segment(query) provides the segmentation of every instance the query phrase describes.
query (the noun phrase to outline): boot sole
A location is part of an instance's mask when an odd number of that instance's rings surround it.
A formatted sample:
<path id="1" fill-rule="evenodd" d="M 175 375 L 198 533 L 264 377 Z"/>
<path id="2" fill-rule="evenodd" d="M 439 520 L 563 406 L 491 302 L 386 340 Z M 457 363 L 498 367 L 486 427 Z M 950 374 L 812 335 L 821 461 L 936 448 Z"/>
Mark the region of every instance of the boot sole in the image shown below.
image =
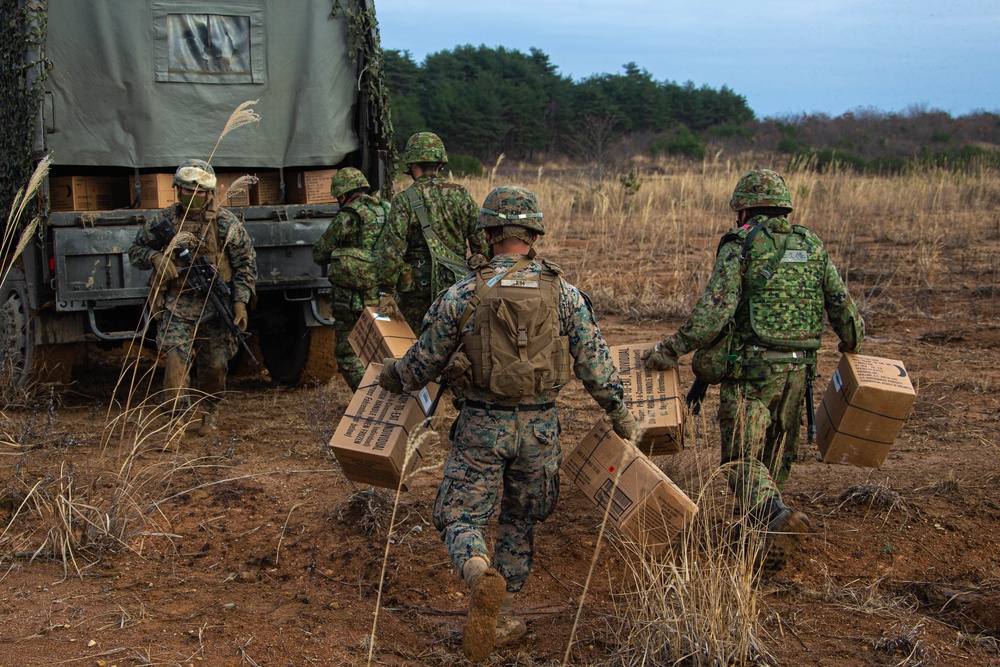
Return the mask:
<path id="1" fill-rule="evenodd" d="M 492 653 L 496 636 L 496 625 L 506 591 L 506 584 L 502 576 L 495 569 L 491 568 L 482 575 L 473 592 L 467 621 L 463 634 L 463 650 L 467 659 L 473 662 L 482 662 Z"/>
<path id="2" fill-rule="evenodd" d="M 806 515 L 798 511 L 790 511 L 787 517 L 780 518 L 770 526 L 766 535 L 762 553 L 761 571 L 766 574 L 773 574 L 781 570 L 785 566 L 788 557 L 797 547 L 803 536 L 810 532 L 810 523 Z"/>

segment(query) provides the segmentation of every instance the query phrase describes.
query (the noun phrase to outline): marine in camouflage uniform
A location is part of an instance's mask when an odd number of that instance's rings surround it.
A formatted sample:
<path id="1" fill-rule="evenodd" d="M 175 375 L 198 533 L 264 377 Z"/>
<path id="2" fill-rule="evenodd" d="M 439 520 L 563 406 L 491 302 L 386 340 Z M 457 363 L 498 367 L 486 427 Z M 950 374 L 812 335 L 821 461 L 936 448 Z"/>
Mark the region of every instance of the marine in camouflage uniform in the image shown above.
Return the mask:
<path id="1" fill-rule="evenodd" d="M 320 265 L 329 264 L 328 277 L 332 285 L 332 315 L 335 322 L 336 339 L 334 352 L 339 371 L 352 391 L 356 391 L 366 371 L 349 343 L 349 333 L 366 307 L 378 305 L 380 286 L 394 281 L 379 279 L 379 268 L 370 264 L 361 270 L 351 271 L 354 266 L 330 261 L 336 250 L 350 248 L 369 251 L 370 259 L 376 259 L 371 252 L 385 227 L 389 208 L 381 199 L 378 193 L 368 194 L 369 184 L 362 172 L 353 168 L 346 168 L 338 171 L 331 181 L 331 194 L 338 199 L 340 209 L 320 239 L 313 247 L 313 260 Z M 362 271 L 373 275 L 360 275 Z"/>
<path id="2" fill-rule="evenodd" d="M 723 464 L 734 463 L 728 479 L 739 501 L 772 531 L 807 532 L 808 519 L 782 502 L 781 491 L 796 457 L 806 385 L 812 380 L 825 314 L 840 340 L 840 352 L 858 352 L 864 335 L 864 323 L 821 240 L 814 232 L 789 222 L 787 216 L 793 209 L 785 180 L 772 170 L 749 171 L 738 183 L 729 206 L 739 214 L 739 226 L 722 237 L 710 280 L 686 323 L 648 352 L 647 367 L 672 368 L 680 356 L 712 343 L 732 319 L 734 323 L 731 357 L 736 356 L 732 371 L 721 381 L 719 414 Z"/>
<path id="3" fill-rule="evenodd" d="M 448 160 L 443 144 L 436 134 L 428 132 L 415 133 L 408 141 L 402 158 L 415 182 L 408 189 L 396 194 L 391 203 L 391 212 L 386 233 L 376 248 L 376 253 L 391 263 L 391 270 L 401 276 L 397 287 L 399 307 L 413 330 L 419 334 L 426 313 L 435 295 L 449 287 L 469 271 L 460 267 L 458 274 L 432 258 L 431 245 L 436 255 L 449 257 L 460 265 L 465 262 L 467 242 L 471 254 L 486 254 L 487 249 L 482 231 L 477 230 L 478 207 L 464 186 L 446 180 L 438 171 Z M 411 199 L 411 192 L 420 201 L 435 238 L 426 238 Z"/>
<path id="4" fill-rule="evenodd" d="M 634 436 L 635 423 L 623 400 L 623 386 L 586 296 L 559 276 L 559 267 L 536 257 L 531 244 L 544 231 L 537 199 L 529 190 L 505 185 L 488 194 L 479 217 L 478 227 L 486 230 L 493 258 L 438 297 L 430 308 L 422 336 L 400 361 L 387 360 L 379 384 L 392 391 L 417 390 L 441 375 L 446 381 L 465 384 L 465 399 L 454 428 L 452 444 L 434 507 L 433 518 L 455 567 L 472 590 L 473 596 L 463 644 L 469 659 L 484 660 L 496 640 L 523 635 L 525 624 L 511 615 L 513 594 L 521 590 L 531 570 L 535 524 L 547 518 L 555 509 L 559 492 L 559 470 L 562 458 L 555 400 L 561 384 L 519 399 L 502 396 L 472 381 L 465 349 L 456 355 L 459 343 L 476 334 L 476 317 L 465 314 L 484 275 L 493 275 L 504 284 L 538 285 L 543 277 L 554 271 L 557 289 L 558 336 L 569 338 L 565 375 L 569 379 L 569 366 L 598 404 L 611 418 L 617 433 L 628 439 Z M 482 531 L 499 507 L 498 532 L 491 563 Z"/>
<path id="5" fill-rule="evenodd" d="M 207 403 L 199 434 L 208 436 L 217 430 L 219 402 L 224 391 L 229 361 L 239 348 L 236 338 L 206 296 L 187 284 L 184 270 L 152 232 L 153 226 L 164 217 L 169 219 L 177 233 L 177 242 L 183 243 L 193 257 L 206 256 L 230 287 L 235 322 L 244 330 L 247 325 L 247 304 L 254 295 L 257 272 L 255 252 L 250 238 L 240 221 L 228 210 L 218 206 L 214 194 L 216 182 L 214 171 L 205 161 L 188 159 L 176 171 L 173 183 L 178 190 L 179 203 L 164 208 L 138 231 L 129 253 L 131 264 L 140 270 L 155 269 L 150 281 L 153 317 L 158 320 L 156 343 L 165 358 L 164 405 L 177 417 L 189 407 L 190 397 L 186 391 L 192 361 L 196 361 L 198 381 Z"/>

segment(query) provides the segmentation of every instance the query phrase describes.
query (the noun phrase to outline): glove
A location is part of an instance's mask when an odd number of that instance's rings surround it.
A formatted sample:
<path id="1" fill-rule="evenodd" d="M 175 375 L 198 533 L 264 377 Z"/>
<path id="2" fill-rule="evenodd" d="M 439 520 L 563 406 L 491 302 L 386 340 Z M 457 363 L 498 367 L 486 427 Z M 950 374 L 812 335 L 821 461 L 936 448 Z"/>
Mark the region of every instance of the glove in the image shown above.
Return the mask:
<path id="1" fill-rule="evenodd" d="M 172 259 L 168 257 L 161 252 L 154 252 L 149 259 L 154 268 L 156 281 L 161 284 L 176 279 L 179 274 L 177 269 Z"/>
<path id="2" fill-rule="evenodd" d="M 667 346 L 662 341 L 641 354 L 641 358 L 644 362 L 644 367 L 649 370 L 658 371 L 665 371 L 676 367 L 678 359 L 677 355 Z"/>
<path id="3" fill-rule="evenodd" d="M 379 386 L 388 391 L 397 394 L 403 393 L 404 389 L 402 381 L 395 367 L 397 360 L 392 358 L 387 358 L 382 361 L 384 365 L 378 380 Z"/>
<path id="4" fill-rule="evenodd" d="M 635 438 L 637 431 L 636 423 L 633 415 L 626 405 L 622 405 L 620 409 L 608 415 L 612 422 L 613 429 L 616 434 L 623 439 L 631 441 Z"/>
<path id="5" fill-rule="evenodd" d="M 465 353 L 461 349 L 452 354 L 441 373 L 441 379 L 452 387 L 462 390 L 468 390 L 471 386 L 471 374 L 469 371 L 471 367 L 471 361 Z"/>
<path id="6" fill-rule="evenodd" d="M 233 323 L 239 327 L 241 331 L 246 331 L 248 323 L 247 307 L 245 303 L 236 300 L 233 305 L 234 316 Z"/>

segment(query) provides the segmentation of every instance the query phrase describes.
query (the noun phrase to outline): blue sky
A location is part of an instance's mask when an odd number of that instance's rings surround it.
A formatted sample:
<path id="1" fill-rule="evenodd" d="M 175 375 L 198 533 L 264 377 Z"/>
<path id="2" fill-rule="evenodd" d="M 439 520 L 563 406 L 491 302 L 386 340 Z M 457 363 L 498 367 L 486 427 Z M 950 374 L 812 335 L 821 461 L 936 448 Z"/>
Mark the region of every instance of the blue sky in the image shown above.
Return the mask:
<path id="1" fill-rule="evenodd" d="M 725 84 L 744 97 L 760 118 L 818 112 L 836 116 L 853 109 L 872 107 L 885 111 L 904 111 L 914 106 L 942 110 L 956 116 L 979 110 L 1000 112 L 1000 0 L 741 0 L 690 0 L 682 3 L 675 0 L 505 0 L 375 0 L 383 48 L 409 50 L 419 64 L 427 54 L 467 44 L 516 49 L 526 53 L 533 46 L 545 52 L 561 74 L 578 79 L 599 73 L 621 73 L 623 64 L 633 61 L 657 80 L 688 81 L 717 88 Z"/>

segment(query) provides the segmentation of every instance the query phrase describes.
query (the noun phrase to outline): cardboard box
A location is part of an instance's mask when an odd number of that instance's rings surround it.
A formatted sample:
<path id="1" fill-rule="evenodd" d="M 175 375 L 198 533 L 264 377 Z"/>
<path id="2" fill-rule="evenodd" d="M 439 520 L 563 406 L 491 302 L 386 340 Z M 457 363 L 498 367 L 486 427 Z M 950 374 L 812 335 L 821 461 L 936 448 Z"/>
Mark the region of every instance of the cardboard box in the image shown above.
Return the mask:
<path id="1" fill-rule="evenodd" d="M 601 418 L 574 451 L 565 458 L 562 470 L 602 512 L 607 511 L 609 521 L 655 555 L 662 553 L 676 534 L 697 514 L 698 508 L 678 486 L 631 443 L 623 440 L 614 433 L 609 419 L 605 416 Z"/>
<path id="2" fill-rule="evenodd" d="M 82 211 L 109 210 L 114 208 L 114 177 L 72 176 L 53 176 L 49 178 L 50 210 L 55 211 Z"/>
<path id="3" fill-rule="evenodd" d="M 281 180 L 280 173 L 274 171 L 256 173 L 258 180 L 250 189 L 250 205 L 258 206 L 261 205 L 275 205 L 280 203 L 280 190 Z"/>
<path id="4" fill-rule="evenodd" d="M 843 354 L 816 414 L 817 442 L 822 459 L 827 462 L 842 462 L 865 467 L 880 467 L 915 401 L 915 392 L 902 361 L 850 354 Z"/>
<path id="5" fill-rule="evenodd" d="M 237 183 L 238 180 L 249 175 L 243 172 L 216 172 L 217 181 L 216 192 L 216 196 L 219 200 L 220 205 L 227 207 L 241 207 L 250 205 L 250 192 L 252 185 L 246 180 L 241 183 Z M 237 186 L 233 189 L 234 184 Z"/>
<path id="6" fill-rule="evenodd" d="M 651 371 L 644 368 L 640 355 L 653 344 L 613 346 L 610 353 L 618 368 L 625 390 L 625 402 L 636 417 L 639 428 L 644 429 L 637 445 L 643 453 L 653 456 L 680 452 L 683 447 L 683 405 L 681 396 L 679 375 L 676 369 L 665 371 Z"/>
<path id="7" fill-rule="evenodd" d="M 378 378 L 382 368 L 382 364 L 371 364 L 367 369 L 358 390 L 354 395 L 329 444 L 346 477 L 353 481 L 397 490 L 402 477 L 402 490 L 408 490 L 408 479 L 423 463 L 423 449 L 428 443 L 419 435 L 421 425 L 427 416 L 440 387 L 432 383 L 416 394 L 394 394 L 379 387 Z M 407 447 L 412 436 L 416 446 L 407 462 Z"/>
<path id="8" fill-rule="evenodd" d="M 336 173 L 337 169 L 329 169 L 325 170 L 293 172 L 286 183 L 288 204 L 296 204 L 336 203 L 336 199 L 330 193 L 332 176 Z"/>
<path id="9" fill-rule="evenodd" d="M 405 319 L 400 316 L 395 319 L 380 314 L 378 307 L 367 307 L 350 333 L 348 339 L 349 343 L 364 367 L 373 362 L 381 363 L 384 359 L 389 357 L 400 359 L 412 345 L 416 341 L 416 337 Z"/>
<path id="10" fill-rule="evenodd" d="M 176 203 L 176 191 L 172 185 L 173 173 L 152 173 L 150 174 L 140 174 L 139 179 L 141 203 L 141 209 L 155 209 L 162 208 Z M 134 198 L 135 188 L 135 176 L 129 178 L 130 195 Z"/>

